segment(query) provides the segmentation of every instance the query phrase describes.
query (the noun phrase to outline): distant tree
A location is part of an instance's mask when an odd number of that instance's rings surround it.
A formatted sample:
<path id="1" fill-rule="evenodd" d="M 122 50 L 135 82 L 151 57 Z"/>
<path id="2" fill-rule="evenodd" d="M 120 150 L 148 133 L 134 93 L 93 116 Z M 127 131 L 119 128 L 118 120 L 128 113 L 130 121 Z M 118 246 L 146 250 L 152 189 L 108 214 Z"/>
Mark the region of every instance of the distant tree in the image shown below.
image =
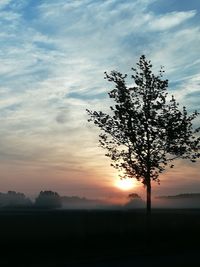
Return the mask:
<path id="1" fill-rule="evenodd" d="M 49 191 L 41 191 L 35 201 L 35 206 L 43 208 L 60 208 L 62 206 L 61 202 L 61 198 L 57 192 Z"/>
<path id="2" fill-rule="evenodd" d="M 152 65 L 143 54 L 140 58 L 136 68 L 132 68 L 133 72 L 132 77 L 134 84 L 129 87 L 126 82 L 127 74 L 124 75 L 116 71 L 112 71 L 110 75 L 105 72 L 105 79 L 113 83 L 115 87 L 109 93 L 109 97 L 114 100 L 114 105 L 110 107 L 111 112 L 107 114 L 101 111 L 95 111 L 87 110 L 90 117 L 89 121 L 93 121 L 95 125 L 99 127 L 101 131 L 99 141 L 101 146 L 107 150 L 106 156 L 110 157 L 112 161 L 112 166 L 124 173 L 121 178 L 135 178 L 141 181 L 145 185 L 147 192 L 147 214 L 151 213 L 151 181 L 155 181 L 159 182 L 159 174 L 163 172 L 168 164 L 173 169 L 172 161 L 179 158 L 188 159 L 194 162 L 200 157 L 199 148 L 200 150 L 200 138 L 196 134 L 199 130 L 199 128 L 193 130 L 192 121 L 200 114 L 196 111 L 189 116 L 185 107 L 179 111 L 178 104 L 173 95 L 168 102 L 167 96 L 168 80 L 162 80 L 164 72 L 162 66 L 157 76 L 152 73 Z"/>
<path id="3" fill-rule="evenodd" d="M 28 207 L 32 206 L 32 203 L 29 198 L 28 198 L 22 193 L 13 191 L 9 191 L 6 193 L 0 193 L 0 207 Z"/>
<path id="4" fill-rule="evenodd" d="M 141 197 L 136 193 L 132 193 L 128 195 L 128 197 L 130 200 L 135 199 L 141 199 Z"/>
<path id="5" fill-rule="evenodd" d="M 145 204 L 141 197 L 136 193 L 132 193 L 128 195 L 128 202 L 123 206 L 126 208 L 131 209 L 140 208 L 144 208 L 145 205 L 143 204 Z"/>

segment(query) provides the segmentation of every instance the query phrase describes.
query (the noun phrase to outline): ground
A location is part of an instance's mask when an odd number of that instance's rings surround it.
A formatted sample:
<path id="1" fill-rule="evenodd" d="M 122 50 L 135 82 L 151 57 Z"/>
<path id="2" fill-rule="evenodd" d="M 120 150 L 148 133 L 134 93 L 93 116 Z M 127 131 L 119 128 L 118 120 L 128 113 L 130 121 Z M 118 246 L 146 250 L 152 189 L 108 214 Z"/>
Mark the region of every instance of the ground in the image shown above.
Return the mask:
<path id="1" fill-rule="evenodd" d="M 187 267 L 200 266 L 200 259 L 198 255 L 200 247 L 199 241 L 200 233 L 200 210 L 153 210 L 152 214 L 151 231 L 146 226 L 146 218 L 144 210 L 126 211 L 91 211 L 39 210 L 27 210 L 20 209 L 16 210 L 0 210 L 1 242 L 1 259 L 0 266 L 53 267 L 74 267 L 84 266 L 103 267 L 118 267 L 135 266 L 139 267 L 148 266 L 183 266 Z"/>

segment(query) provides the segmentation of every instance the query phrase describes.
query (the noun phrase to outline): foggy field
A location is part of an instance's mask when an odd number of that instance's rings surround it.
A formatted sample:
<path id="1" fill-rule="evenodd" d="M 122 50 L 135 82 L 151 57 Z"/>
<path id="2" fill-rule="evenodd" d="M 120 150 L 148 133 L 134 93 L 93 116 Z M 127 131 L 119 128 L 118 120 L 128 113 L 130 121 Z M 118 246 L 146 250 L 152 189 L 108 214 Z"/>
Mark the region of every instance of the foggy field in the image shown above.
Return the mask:
<path id="1" fill-rule="evenodd" d="M 1 239 L 1 248 L 2 254 L 0 266 L 14 266 L 13 264 L 20 263 L 20 266 L 129 266 L 134 263 L 138 266 L 144 266 L 147 260 L 155 266 L 168 266 L 198 266 L 199 259 L 198 254 L 199 247 L 200 219 L 200 210 L 154 210 L 152 216 L 151 241 L 147 237 L 145 214 L 144 210 L 130 211 L 97 211 L 93 210 L 89 211 L 39 210 L 8 210 L 0 211 Z M 182 265 L 176 265 L 175 261 L 182 262 Z M 188 261 L 193 265 L 188 265 Z"/>

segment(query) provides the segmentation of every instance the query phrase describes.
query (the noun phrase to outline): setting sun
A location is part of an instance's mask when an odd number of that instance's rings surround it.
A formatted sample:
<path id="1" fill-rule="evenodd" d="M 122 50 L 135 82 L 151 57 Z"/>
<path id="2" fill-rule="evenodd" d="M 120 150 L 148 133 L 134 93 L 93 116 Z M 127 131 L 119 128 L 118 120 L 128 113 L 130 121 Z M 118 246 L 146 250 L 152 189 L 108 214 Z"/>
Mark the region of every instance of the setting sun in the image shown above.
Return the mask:
<path id="1" fill-rule="evenodd" d="M 134 180 L 135 179 L 130 179 L 126 178 L 128 179 L 121 179 L 117 180 L 116 185 L 119 189 L 127 191 L 125 190 L 129 190 L 135 187 Z"/>

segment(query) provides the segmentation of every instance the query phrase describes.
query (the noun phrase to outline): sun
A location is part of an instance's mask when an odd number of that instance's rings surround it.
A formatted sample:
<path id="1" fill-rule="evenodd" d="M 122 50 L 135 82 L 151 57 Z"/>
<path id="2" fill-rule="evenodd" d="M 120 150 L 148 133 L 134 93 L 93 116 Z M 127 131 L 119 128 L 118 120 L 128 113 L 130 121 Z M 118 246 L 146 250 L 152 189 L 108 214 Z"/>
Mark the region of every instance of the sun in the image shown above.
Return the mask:
<path id="1" fill-rule="evenodd" d="M 116 187 L 117 187 L 122 190 L 126 191 L 130 190 L 135 187 L 134 180 L 135 179 L 126 178 L 128 179 L 118 179 L 116 182 Z"/>

